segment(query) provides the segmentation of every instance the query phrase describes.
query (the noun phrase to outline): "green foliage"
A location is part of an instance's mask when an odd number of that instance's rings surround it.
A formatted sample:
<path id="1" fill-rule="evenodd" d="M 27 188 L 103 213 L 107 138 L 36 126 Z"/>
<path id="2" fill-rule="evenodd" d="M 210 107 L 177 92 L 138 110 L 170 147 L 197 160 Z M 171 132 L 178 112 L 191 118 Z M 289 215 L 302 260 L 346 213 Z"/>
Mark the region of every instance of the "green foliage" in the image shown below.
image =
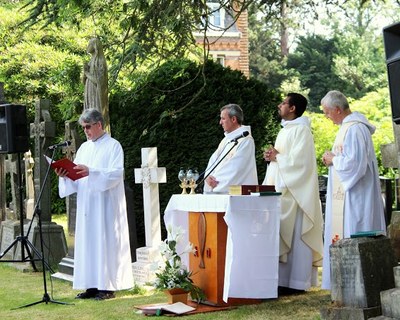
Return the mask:
<path id="1" fill-rule="evenodd" d="M 173 60 L 167 62 L 147 76 L 147 80 L 142 77 L 135 88 L 118 88 L 110 99 L 111 130 L 113 134 L 121 143 L 125 152 L 125 160 L 126 177 L 134 190 L 135 198 L 135 208 L 139 214 L 137 218 L 139 226 L 137 230 L 142 231 L 142 212 L 141 185 L 133 185 L 133 170 L 141 166 L 141 147 L 158 147 L 158 165 L 167 168 L 167 184 L 159 185 L 161 212 L 163 212 L 171 194 L 180 193 L 178 174 L 180 167 L 189 168 L 198 168 L 200 173 L 204 170 L 209 158 L 216 148 L 223 136 L 223 131 L 219 124 L 220 108 L 227 103 L 237 103 L 243 108 L 245 119 L 244 124 L 251 126 L 256 145 L 256 152 L 259 178 L 262 182 L 265 172 L 265 165 L 262 156 L 263 146 L 274 141 L 279 128 L 279 123 L 276 118 L 276 107 L 280 101 L 279 94 L 258 81 L 245 78 L 242 73 L 228 69 L 210 61 L 203 67 L 187 60 Z"/>
<path id="2" fill-rule="evenodd" d="M 311 35 L 307 37 L 300 37 L 298 46 L 295 52 L 288 57 L 288 68 L 292 68 L 298 72 L 302 88 L 309 88 L 309 92 L 308 96 L 309 100 L 309 111 L 318 111 L 319 109 L 321 99 L 328 91 L 333 89 L 342 90 L 344 83 L 332 70 L 334 56 L 337 52 L 336 44 L 334 39 L 327 39 L 324 37 L 317 35 Z"/>
<path id="3" fill-rule="evenodd" d="M 384 168 L 382 164 L 382 157 L 380 147 L 385 144 L 393 143 L 394 139 L 389 99 L 387 89 L 382 89 L 370 93 L 358 100 L 354 100 L 350 102 L 350 107 L 352 111 L 358 111 L 364 114 L 372 124 L 376 126 L 376 130 L 372 137 L 375 151 L 378 160 L 379 172 L 381 176 L 393 177 L 394 173 L 393 169 Z M 323 164 L 321 160 L 323 153 L 327 150 L 331 150 L 338 128 L 332 121 L 326 118 L 323 114 L 317 113 L 312 113 L 307 115 L 311 118 L 312 123 L 312 127 L 315 143 L 319 175 L 327 174 L 328 170 Z"/>
<path id="4" fill-rule="evenodd" d="M 81 79 L 81 70 L 87 42 L 84 38 L 84 31 L 82 36 L 77 36 L 76 31 L 65 27 L 61 33 L 55 27 L 45 30 L 34 27 L 24 30 L 17 25 L 24 19 L 24 14 L 15 9 L 16 4 L 0 7 L 0 61 L 0 81 L 4 82 L 6 100 L 12 103 L 20 103 L 27 106 L 28 122 L 34 122 L 35 108 L 35 102 L 39 99 L 49 99 L 51 119 L 56 125 L 55 141 L 63 139 L 64 133 L 64 121 L 76 118 L 82 109 L 83 87 Z M 56 176 L 52 174 L 52 213 L 58 213 L 65 212 L 65 201 L 58 198 L 57 181 Z M 36 152 L 31 142 L 32 153 Z"/>

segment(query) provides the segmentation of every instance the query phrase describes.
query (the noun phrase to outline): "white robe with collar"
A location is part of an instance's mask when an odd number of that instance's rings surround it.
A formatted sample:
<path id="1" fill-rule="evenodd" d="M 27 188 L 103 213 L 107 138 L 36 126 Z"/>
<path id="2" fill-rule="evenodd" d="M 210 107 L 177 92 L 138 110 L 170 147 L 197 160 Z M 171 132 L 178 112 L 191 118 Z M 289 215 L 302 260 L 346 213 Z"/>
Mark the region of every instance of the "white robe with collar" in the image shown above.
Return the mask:
<path id="1" fill-rule="evenodd" d="M 312 284 L 312 266 L 321 266 L 323 249 L 322 234 L 323 222 L 320 202 L 316 160 L 314 142 L 310 127 L 310 122 L 308 118 L 303 116 L 291 121 L 282 121 L 283 128 L 279 132 L 274 146 L 278 153 L 275 161 L 270 162 L 263 184 L 274 185 L 277 191 L 282 192 L 281 201 L 280 234 L 280 263 L 279 285 L 301 290 L 308 289 Z"/>
<path id="2" fill-rule="evenodd" d="M 77 192 L 77 208 L 75 242 L 73 288 L 78 289 L 98 288 L 100 290 L 108 290 L 113 291 L 132 288 L 133 284 L 129 236 L 123 176 L 124 168 L 124 157 L 122 147 L 118 141 L 106 134 L 94 142 L 89 140 L 82 144 L 77 153 L 74 163 L 89 166 L 89 176 L 73 181 L 67 178 L 59 178 L 59 196 L 64 197 Z"/>
<path id="3" fill-rule="evenodd" d="M 205 176 L 209 174 L 215 177 L 217 181 L 219 181 L 218 185 L 213 190 L 205 181 L 204 186 L 204 193 L 221 193 L 228 194 L 230 185 L 257 185 L 258 181 L 255 156 L 255 146 L 253 138 L 251 135 L 251 130 L 250 126 L 242 126 L 237 129 L 229 133 L 225 133 L 225 137 L 220 143 L 217 149 L 210 158 L 205 172 Z M 210 171 L 231 148 L 234 143 L 230 141 L 246 131 L 250 132 L 248 136 L 238 140 L 238 143 L 212 172 Z"/>
<path id="4" fill-rule="evenodd" d="M 386 230 L 384 215 L 383 200 L 382 200 L 377 161 L 371 136 L 375 131 L 375 127 L 369 123 L 365 116 L 357 112 L 353 112 L 344 119 L 343 123 L 354 121 L 360 122 L 353 125 L 348 129 L 343 142 L 343 149 L 341 154 L 336 155 L 333 159 L 333 165 L 338 175 L 345 192 L 344 206 L 343 237 L 348 238 L 353 234 L 361 231 Z M 330 289 L 330 270 L 329 247 L 332 242 L 331 228 L 332 222 L 332 167 L 330 167 L 328 181 L 325 220 L 324 243 L 324 257 L 322 279 L 322 289 Z"/>

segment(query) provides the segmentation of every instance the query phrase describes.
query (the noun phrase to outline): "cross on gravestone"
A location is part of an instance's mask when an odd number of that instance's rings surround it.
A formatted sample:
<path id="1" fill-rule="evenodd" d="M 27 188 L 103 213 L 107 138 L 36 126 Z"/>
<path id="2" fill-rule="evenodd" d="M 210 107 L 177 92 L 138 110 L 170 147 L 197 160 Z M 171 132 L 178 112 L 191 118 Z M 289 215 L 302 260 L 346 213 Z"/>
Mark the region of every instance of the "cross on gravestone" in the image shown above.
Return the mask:
<path id="1" fill-rule="evenodd" d="M 151 247 L 158 245 L 161 241 L 160 207 L 159 202 L 158 183 L 166 183 L 166 168 L 158 168 L 157 148 L 142 148 L 141 150 L 142 164 L 140 169 L 136 168 L 134 171 L 135 177 L 135 183 L 142 183 L 143 187 L 143 197 L 144 213 L 146 246 Z"/>
<path id="2" fill-rule="evenodd" d="M 43 154 L 53 142 L 52 139 L 55 135 L 55 122 L 52 121 L 50 113 L 50 101 L 46 99 L 40 99 L 35 102 L 35 122 L 30 124 L 30 136 L 34 138 L 35 146 L 34 186 L 35 206 L 34 214 L 39 213 L 36 217 L 41 219 L 42 225 L 42 230 L 44 249 L 43 255 L 49 264 L 52 265 L 59 263 L 67 252 L 67 246 L 65 237 L 63 227 L 51 221 L 51 181 L 50 177 L 45 181 L 46 174 L 49 165 Z M 40 248 L 40 233 L 37 225 L 33 228 L 32 243 L 36 248 Z M 50 174 L 53 172 L 49 171 Z"/>
<path id="3" fill-rule="evenodd" d="M 166 168 L 157 168 L 157 148 L 142 148 L 141 152 L 142 160 L 141 168 L 135 169 L 135 183 L 143 183 L 143 197 L 145 224 L 146 247 L 136 249 L 136 261 L 132 265 L 135 284 L 139 285 L 143 285 L 154 280 L 155 276 L 154 263 L 160 261 L 159 245 L 161 241 L 160 209 L 159 204 L 158 183 L 166 183 Z"/>
<path id="4" fill-rule="evenodd" d="M 30 124 L 30 134 L 31 138 L 34 138 L 35 152 L 34 183 L 35 195 L 35 199 L 38 198 L 42 184 L 43 184 L 48 165 L 48 164 L 44 156 L 44 153 L 51 144 L 52 139 L 55 135 L 55 122 L 52 121 L 50 114 L 50 101 L 46 99 L 42 99 L 37 101 L 36 100 L 35 111 L 35 122 Z M 42 196 L 39 203 L 39 207 L 41 211 L 41 215 L 42 221 L 51 221 L 51 205 L 50 201 L 51 191 L 50 179 L 47 180 L 43 188 Z"/>

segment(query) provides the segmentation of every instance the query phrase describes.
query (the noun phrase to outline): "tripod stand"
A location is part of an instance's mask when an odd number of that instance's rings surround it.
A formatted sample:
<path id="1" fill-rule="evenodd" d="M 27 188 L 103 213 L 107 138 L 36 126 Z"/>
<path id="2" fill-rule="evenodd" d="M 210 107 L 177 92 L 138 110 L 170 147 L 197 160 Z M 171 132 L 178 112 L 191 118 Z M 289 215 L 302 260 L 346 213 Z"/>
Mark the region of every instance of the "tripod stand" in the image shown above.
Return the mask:
<path id="1" fill-rule="evenodd" d="M 41 261 L 43 278 L 43 283 L 44 293 L 42 299 L 38 301 L 19 307 L 20 308 L 32 306 L 40 303 L 44 303 L 48 304 L 49 302 L 53 303 L 62 304 L 66 305 L 67 303 L 56 301 L 51 299 L 48 293 L 47 288 L 46 271 L 46 267 L 50 272 L 54 272 L 45 260 L 44 255 L 44 246 L 41 215 L 40 205 L 39 207 L 40 202 L 43 192 L 50 170 L 50 166 L 54 158 L 55 150 L 54 148 L 52 156 L 51 161 L 48 165 L 44 180 L 39 193 L 36 203 L 32 219 L 27 232 L 27 233 L 24 237 L 23 232 L 23 222 L 22 211 L 23 207 L 22 192 L 22 182 L 20 160 L 20 154 L 18 154 L 18 164 L 19 168 L 18 173 L 19 179 L 20 195 L 21 217 L 21 236 L 16 239 L 0 256 L 0 258 L 6 254 L 11 248 L 15 244 L 19 241 L 21 241 L 22 253 L 22 261 L 28 261 L 24 258 L 24 246 L 28 251 L 28 255 L 31 262 L 36 261 Z M 38 225 L 40 241 L 40 248 L 41 252 L 39 252 L 33 244 L 29 242 L 28 237 L 34 220 L 37 215 L 38 219 Z M 29 246 L 38 258 L 35 260 L 29 250 Z M 21 261 L 11 260 L 7 260 L 10 262 L 21 262 Z M 35 266 L 35 272 L 37 270 Z"/>
<path id="2" fill-rule="evenodd" d="M 44 293 L 42 299 L 38 301 L 19 307 L 20 308 L 32 306 L 41 303 L 53 303 L 67 305 L 68 303 L 56 301 L 51 299 L 48 293 L 47 289 L 46 270 L 46 266 L 50 272 L 54 273 L 50 266 L 46 262 L 44 256 L 44 243 L 43 238 L 42 223 L 40 206 L 40 202 L 46 182 L 50 172 L 51 164 L 53 161 L 56 149 L 54 147 L 50 162 L 48 164 L 44 180 L 41 187 L 36 203 L 33 216 L 27 233 L 28 235 L 32 226 L 32 222 L 37 214 L 38 219 L 38 223 L 40 240 L 41 254 L 39 255 L 42 265 L 43 285 Z"/>

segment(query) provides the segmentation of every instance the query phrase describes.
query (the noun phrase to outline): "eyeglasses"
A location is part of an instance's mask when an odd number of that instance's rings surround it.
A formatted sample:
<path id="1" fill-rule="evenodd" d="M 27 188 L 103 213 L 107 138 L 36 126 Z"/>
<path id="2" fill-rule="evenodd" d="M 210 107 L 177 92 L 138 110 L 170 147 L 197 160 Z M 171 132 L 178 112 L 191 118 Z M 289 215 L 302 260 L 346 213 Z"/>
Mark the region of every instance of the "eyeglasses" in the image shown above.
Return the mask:
<path id="1" fill-rule="evenodd" d="M 89 130 L 90 130 L 93 125 L 97 123 L 97 122 L 94 123 L 82 126 L 82 130 L 86 130 L 84 129 Z"/>

